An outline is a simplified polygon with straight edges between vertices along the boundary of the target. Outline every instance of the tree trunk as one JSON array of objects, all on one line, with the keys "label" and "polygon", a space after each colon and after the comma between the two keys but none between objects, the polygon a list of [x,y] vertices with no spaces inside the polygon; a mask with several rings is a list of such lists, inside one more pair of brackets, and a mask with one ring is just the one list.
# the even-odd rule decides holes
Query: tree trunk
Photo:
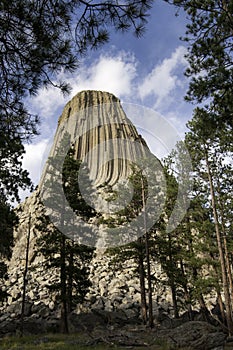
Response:
[{"label": "tree trunk", "polygon": [[[231,302],[231,307],[233,307],[233,288],[232,269],[230,260],[229,255],[227,240],[227,236],[225,227],[224,212],[224,204],[221,199],[220,201],[219,204],[220,209],[221,221],[222,234],[224,251],[225,253],[226,267],[227,275],[229,282],[229,290]],[[220,188],[221,188],[220,180],[218,178],[217,180],[218,186],[217,190],[219,191],[217,192],[221,192]]]},{"label": "tree trunk", "polygon": [[209,318],[210,314],[208,309],[205,303],[204,297],[203,297],[202,293],[200,293],[199,298],[198,298],[200,306],[200,310],[204,320],[208,322],[209,320]]},{"label": "tree trunk", "polygon": [[[204,298],[202,293],[198,291],[198,299],[200,306],[200,310],[203,317],[206,322],[207,320],[208,322],[210,313],[207,307],[206,306]],[[198,271],[196,267],[193,267],[193,276],[194,282],[196,282],[198,278]],[[190,250],[191,250],[193,254],[193,251],[192,244],[190,244]]]},{"label": "tree trunk", "polygon": [[149,242],[148,233],[146,233],[146,254],[147,268],[147,272],[148,290],[148,307],[149,315],[148,320],[150,329],[151,327],[152,329],[154,325],[153,314],[153,308],[152,289],[151,276],[150,261]]},{"label": "tree trunk", "polygon": [[218,291],[217,294],[217,304],[218,304],[222,319],[222,323],[226,325],[227,325],[226,316],[224,310],[224,305],[222,299],[222,297],[220,291]]},{"label": "tree trunk", "polygon": [[152,329],[154,325],[153,314],[153,306],[152,291],[151,274],[150,257],[149,240],[149,236],[147,228],[147,215],[146,208],[145,191],[143,177],[141,177],[142,193],[142,198],[144,217],[144,224],[145,240],[146,260],[147,272],[148,292],[148,307],[149,315],[148,320],[150,329],[151,327]]},{"label": "tree trunk", "polygon": [[[221,319],[220,321],[226,326],[227,326],[226,317],[224,309],[224,306],[220,290],[221,290],[219,283],[218,283],[216,287],[217,299],[217,304],[219,307],[219,308],[221,315]],[[219,281],[220,281],[221,277],[220,279],[218,268],[214,265],[213,267],[215,274],[216,279]],[[210,255],[213,260],[214,258],[211,253]]]},{"label": "tree trunk", "polygon": [[217,209],[215,196],[214,189],[211,172],[208,157],[207,149],[205,147],[205,159],[207,170],[208,179],[210,188],[211,201],[214,220],[215,229],[218,248],[221,268],[222,281],[223,285],[223,289],[225,302],[226,314],[227,325],[229,333],[231,336],[233,333],[233,325],[232,314],[231,301],[230,297],[228,281],[226,269],[226,264],[222,242],[222,239],[219,227],[219,223]]},{"label": "tree trunk", "polygon": [[226,264],[227,275],[229,283],[229,289],[231,304],[231,308],[233,305],[233,285],[232,274],[232,270],[229,257],[227,242],[226,236],[225,229],[224,225],[222,225],[223,235],[223,241],[225,254]]},{"label": "tree trunk", "polygon": [[[67,305],[67,309],[68,313],[72,312],[73,304],[73,276],[74,262],[73,247],[70,249],[69,256],[69,267],[68,280],[67,297],[68,295]],[[73,241],[71,244],[73,245]]]},{"label": "tree trunk", "polygon": [[184,291],[184,297],[186,304],[189,317],[190,320],[194,319],[193,318],[192,308],[190,294],[188,290],[186,279],[184,267],[183,262],[184,261],[180,260],[180,264],[181,270],[183,277],[183,281],[184,279],[183,286],[182,284]]},{"label": "tree trunk", "polygon": [[[175,282],[174,275],[172,272],[169,277],[170,284],[172,295],[172,299],[174,310],[174,314],[175,318],[179,318],[179,314],[177,302],[177,295],[176,286]],[[171,266],[175,267],[175,265],[172,250],[172,238],[170,233],[168,233],[169,251],[168,255]]]},{"label": "tree trunk", "polygon": [[29,214],[28,232],[27,237],[26,251],[25,266],[23,277],[23,284],[22,303],[21,316],[20,331],[23,336],[24,330],[24,322],[25,304],[26,295],[27,277],[28,270],[29,252],[30,240],[31,222],[31,214]]},{"label": "tree trunk", "polygon": [[[145,277],[144,264],[142,251],[141,246],[140,248],[138,258],[139,275],[140,283],[141,304],[141,314],[143,321],[144,324],[148,323],[147,322],[147,309],[146,298],[145,281]],[[142,245],[142,238],[139,238],[139,244]]]},{"label": "tree trunk", "polygon": [[173,281],[171,283],[171,287],[172,299],[174,311],[174,316],[175,318],[179,318],[179,311],[177,302],[177,298],[176,287]]},{"label": "tree trunk", "polygon": [[61,242],[61,252],[60,250],[61,262],[60,276],[61,284],[61,332],[64,333],[68,333],[68,329],[67,310],[67,297],[66,278],[66,273],[65,254],[66,254],[65,250],[66,244],[66,239],[64,235],[62,233]]}]

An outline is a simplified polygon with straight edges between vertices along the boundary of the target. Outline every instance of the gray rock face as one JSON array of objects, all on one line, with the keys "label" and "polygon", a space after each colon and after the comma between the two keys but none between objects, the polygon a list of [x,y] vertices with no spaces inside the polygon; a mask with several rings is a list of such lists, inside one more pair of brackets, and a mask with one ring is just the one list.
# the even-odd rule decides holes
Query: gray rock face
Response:
[{"label": "gray rock face", "polygon": [[[149,151],[145,142],[138,134],[136,129],[126,116],[117,98],[111,94],[95,91],[83,91],[73,98],[65,107],[59,122],[50,156],[56,155],[59,144],[66,131],[71,139],[70,143],[74,146],[75,158],[87,161],[92,178],[96,186],[106,183],[113,186],[121,179],[127,178],[131,172],[130,161],[136,160]],[[16,319],[17,324],[21,311],[23,280],[23,275],[25,264],[25,255],[27,236],[30,230],[29,265],[29,270],[27,278],[26,304],[25,315],[28,320],[29,328],[36,327],[37,331],[51,329],[56,331],[61,311],[54,294],[48,292],[46,285],[59,279],[59,271],[44,270],[43,265],[43,256],[39,255],[36,248],[36,240],[41,234],[37,226],[38,218],[42,215],[44,207],[41,201],[41,192],[45,180],[46,168],[37,190],[28,198],[16,208],[19,219],[19,223],[15,230],[15,244],[11,261],[8,263],[9,271],[9,278],[6,282],[5,288],[8,292],[9,296],[0,309],[0,323],[7,325],[11,319]],[[86,313],[91,311],[97,314],[117,313],[117,318],[121,313],[121,319],[140,318],[139,306],[140,302],[140,291],[139,280],[135,274],[135,263],[131,260],[123,262],[121,270],[114,269],[110,264],[110,259],[102,251],[98,251],[93,259],[90,268],[90,277],[92,285],[86,298],[86,302],[81,305],[77,305],[76,314]],[[156,317],[159,313],[159,306],[166,310],[166,314],[172,314],[170,290],[162,284],[158,283],[153,297],[154,303],[154,313]],[[152,268],[155,278],[159,281],[165,281],[166,277],[157,263]],[[99,167],[98,159],[106,160],[105,152],[111,155],[111,159]],[[4,328],[10,332],[14,329],[12,325]],[[99,145],[104,144],[105,149]],[[96,149],[96,153],[91,151]]]},{"label": "gray rock face", "polygon": [[172,330],[165,330],[163,335],[161,331],[160,337],[162,336],[173,346],[179,348],[183,347],[187,347],[191,349],[202,350],[210,350],[223,349],[223,346],[227,337],[227,335],[222,332],[219,332],[219,329],[205,322],[192,321],[194,322],[188,322]]},{"label": "gray rock face", "polygon": [[[80,217],[74,214],[64,194],[62,173],[65,157],[69,150],[73,149],[75,159],[81,161],[79,172],[79,188],[86,203],[96,210],[105,219],[121,209],[125,208],[125,204],[133,195],[132,187],[129,183],[129,176],[132,172],[132,165],[142,165],[143,160],[154,161],[160,169],[156,175],[158,179],[163,177],[161,164],[150,151],[146,143],[126,115],[118,99],[110,93],[95,91],[83,91],[75,96],[65,107],[59,121],[49,159],[53,159],[55,170],[51,176],[51,162],[47,162],[39,185],[39,191],[43,202],[45,203],[48,195],[58,198],[57,191],[59,191],[59,198],[62,198],[60,203],[53,202],[48,209],[49,214],[56,226],[66,235],[73,234],[72,239],[79,243],[87,245],[94,245],[98,247],[106,246],[107,238],[99,224],[87,227]],[[65,213],[73,227],[67,225],[59,226],[57,211],[63,206]],[[129,243],[125,240],[128,235],[128,229],[124,228],[120,235],[113,235],[120,242],[110,242],[113,245]],[[153,209],[159,207],[153,203]],[[53,184],[51,187],[51,178],[53,178]],[[142,214],[138,219],[142,221]],[[88,187],[86,181],[90,181]],[[93,237],[97,237],[95,242]]]},{"label": "gray rock face", "polygon": [[[98,91],[83,91],[75,96],[65,107],[59,121],[53,145],[49,157],[55,157],[64,135],[68,133],[70,140],[68,150],[71,145],[74,149],[74,157],[80,160],[86,161],[90,170],[90,175],[96,186],[107,184],[112,187],[121,179],[127,179],[131,171],[130,162],[136,162],[138,158],[143,157],[149,150],[145,142],[140,136],[134,126],[127,117],[121,106],[119,99],[109,93]],[[47,317],[53,312],[58,312],[54,295],[49,295],[46,286],[47,282],[55,281],[58,277],[56,271],[45,271],[42,266],[43,257],[37,254],[36,240],[40,233],[37,227],[38,219],[43,213],[44,207],[41,201],[41,193],[46,176],[46,166],[38,188],[33,194],[17,207],[16,211],[19,217],[19,223],[15,231],[15,244],[11,261],[9,263],[9,277],[5,287],[10,295],[3,306],[3,310],[6,306],[18,305],[22,297],[23,275],[25,263],[25,252],[28,233],[30,229],[29,265],[27,292],[28,302],[34,304],[30,312],[37,313],[41,317]],[[135,305],[137,314],[140,298],[139,283],[133,272],[133,266],[131,261],[125,262],[125,271],[114,271],[109,265],[109,258],[100,252],[92,261],[91,272],[91,277],[93,284],[88,295],[86,304],[79,306],[77,311],[87,311],[91,308],[112,311],[121,307],[131,315],[133,310],[129,310],[128,304]],[[15,314],[20,314],[20,306],[14,306],[14,310],[9,311]],[[104,155],[108,155],[109,159]]]},{"label": "gray rock face", "polygon": [[[65,134],[69,134],[70,140],[67,151],[72,144],[75,158],[86,162],[90,170],[90,175],[96,186],[107,184],[112,187],[121,179],[127,179],[131,171],[130,162],[137,162],[138,158],[143,157],[149,150],[145,142],[125,114],[118,99],[111,94],[98,91],[83,91],[77,95],[66,105],[58,123],[58,127],[50,153],[50,157],[55,157]],[[22,293],[27,237],[30,230],[29,263],[29,269],[27,277],[27,283],[25,315],[43,325],[44,321],[51,323],[59,318],[60,312],[60,307],[54,295],[48,292],[46,285],[59,279],[58,271],[44,270],[43,265],[43,257],[37,253],[36,240],[41,234],[37,226],[39,217],[43,214],[44,207],[41,200],[41,194],[46,178],[47,165],[42,176],[38,189],[28,198],[16,208],[19,219],[19,223],[15,231],[15,244],[11,260],[8,264],[9,277],[5,287],[9,294],[1,309],[7,317],[3,316],[5,322],[10,319],[19,317],[21,312]],[[92,286],[83,305],[77,305],[76,313],[93,311],[114,312],[121,309],[126,318],[139,316],[140,293],[139,282],[134,272],[135,267],[133,261],[125,261],[122,271],[114,270],[109,264],[109,259],[101,250],[93,260],[90,269],[90,275]],[[157,270],[161,271],[158,266]]]},{"label": "gray rock face", "polygon": [[[100,91],[83,91],[74,96],[71,101],[67,103],[59,120],[58,126],[50,156],[54,156],[59,148],[60,142],[66,131],[70,136],[70,144],[74,144],[75,154],[75,158],[86,162],[90,172],[90,178],[94,180],[95,185],[98,186],[106,183],[111,186],[117,183],[121,178],[126,179],[131,172],[130,161],[137,161],[138,158],[145,156],[145,152],[149,150],[144,140],[138,133],[135,127],[127,117],[118,99],[112,94]],[[41,182],[44,181],[42,176]]]}]

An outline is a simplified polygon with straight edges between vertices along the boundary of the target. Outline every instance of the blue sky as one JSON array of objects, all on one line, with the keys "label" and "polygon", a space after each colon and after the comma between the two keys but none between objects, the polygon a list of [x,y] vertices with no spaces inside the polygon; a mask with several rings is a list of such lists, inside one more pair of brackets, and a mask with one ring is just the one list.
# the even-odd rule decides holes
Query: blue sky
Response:
[{"label": "blue sky", "polygon": [[[76,93],[85,89],[93,89],[111,92],[120,98],[122,102],[144,106],[152,111],[148,120],[132,120],[148,143],[154,154],[159,158],[163,157],[166,153],[166,148],[160,147],[156,127],[157,120],[163,121],[164,127],[169,129],[167,134],[174,134],[179,138],[184,136],[186,122],[191,119],[193,106],[184,102],[184,96],[188,86],[188,80],[183,74],[187,64],[184,58],[186,50],[185,43],[178,39],[185,34],[186,19],[182,12],[176,17],[176,9],[161,0],[155,2],[151,11],[151,15],[148,19],[147,31],[142,38],[136,39],[131,32],[124,34],[112,33],[109,43],[103,46],[100,50],[89,52],[87,57],[83,58],[77,71],[71,75],[60,74],[59,78],[65,79],[72,85],[72,91],[70,96],[64,98],[58,90],[54,88],[40,90],[37,96],[29,101],[30,110],[34,113],[38,113],[41,119],[40,135],[34,138],[33,142],[25,146],[26,152],[24,159],[24,167],[29,170],[32,179],[35,185],[38,183],[48,149],[56,129],[58,119],[67,101],[71,99]],[[27,194],[23,193],[22,198]]]}]

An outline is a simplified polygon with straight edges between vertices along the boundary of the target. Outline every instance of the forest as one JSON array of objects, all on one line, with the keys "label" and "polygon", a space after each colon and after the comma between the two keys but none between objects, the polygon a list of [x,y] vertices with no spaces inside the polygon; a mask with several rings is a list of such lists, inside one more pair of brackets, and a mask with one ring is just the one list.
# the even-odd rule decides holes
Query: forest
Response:
[{"label": "forest", "polygon": [[[228,336],[233,336],[233,282],[232,273],[233,265],[232,222],[233,211],[232,192],[232,154],[233,74],[232,57],[233,1],[165,0],[170,5],[185,12],[188,20],[183,40],[189,46],[186,56],[188,66],[184,74],[189,80],[189,87],[184,99],[194,105],[192,117],[188,123],[185,138],[162,162],[167,185],[164,210],[156,224],[147,230],[147,214],[145,208],[148,195],[148,181],[139,169],[134,168],[130,180],[135,191],[131,204],[112,218],[98,217],[99,221],[111,230],[137,216],[139,209],[145,212],[144,224],[139,228],[142,233],[139,239],[127,245],[108,249],[106,253],[119,269],[123,261],[130,259],[134,260],[140,284],[142,322],[152,329],[155,325],[153,311],[153,288],[157,285],[150,268],[155,261],[159,263],[167,277],[166,282],[171,291],[174,317],[178,319],[185,310],[192,321],[193,307],[199,305],[202,316],[207,321],[213,316],[206,306],[205,297],[214,291],[220,312],[217,322]],[[154,1],[79,1],[75,0],[65,1],[46,0],[9,2],[2,0],[0,4],[0,55],[1,59],[0,82],[0,219],[0,297],[3,302],[6,297],[4,285],[7,278],[7,262],[11,257],[14,244],[13,233],[18,218],[12,204],[12,200],[20,201],[19,190],[27,188],[34,189],[27,171],[23,169],[22,162],[26,144],[39,132],[39,116],[32,114],[27,107],[27,98],[36,95],[40,87],[55,86],[54,77],[61,71],[73,72],[78,66],[80,58],[110,41],[110,30],[125,32],[133,30],[135,35],[143,40],[143,32],[150,19],[149,14]],[[59,268],[61,281],[53,287],[59,295],[62,306],[61,319],[61,333],[68,333],[67,316],[74,304],[82,302],[89,287],[88,265],[94,253],[93,249],[75,244],[60,232],[52,229],[47,217],[43,215],[39,224],[44,236],[38,245],[47,262],[45,268]],[[73,159],[71,149],[63,166],[66,196],[76,214],[89,220],[97,215],[83,200],[79,187],[75,188],[80,164]],[[188,195],[189,205],[181,222],[172,230],[167,230],[167,221],[173,211],[180,186],[191,179],[193,183]],[[65,94],[70,92],[70,87],[64,80],[56,87]],[[188,152],[192,166],[190,173],[186,173],[186,152]],[[24,315],[24,302],[22,302],[22,315]],[[72,289],[78,291],[74,296]]]}]

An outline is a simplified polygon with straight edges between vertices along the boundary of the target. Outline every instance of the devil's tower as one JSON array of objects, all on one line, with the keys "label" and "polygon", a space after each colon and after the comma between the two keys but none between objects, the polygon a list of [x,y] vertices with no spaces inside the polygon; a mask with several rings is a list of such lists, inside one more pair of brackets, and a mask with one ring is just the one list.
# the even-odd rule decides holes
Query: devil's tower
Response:
[{"label": "devil's tower", "polygon": [[[6,283],[6,288],[10,295],[4,307],[12,309],[17,317],[20,313],[20,308],[22,297],[22,287],[25,268],[25,254],[27,243],[29,241],[29,251],[27,283],[28,318],[33,317],[33,325],[38,316],[40,326],[51,321],[57,323],[57,315],[60,307],[48,292],[47,283],[57,283],[60,275],[56,269],[45,269],[43,265],[43,257],[38,251],[37,237],[43,236],[39,225],[42,217],[49,217],[49,225],[56,228],[74,241],[87,245],[99,247],[106,242],[106,222],[106,217],[113,216],[132,200],[132,193],[128,191],[126,183],[132,171],[132,165],[142,165],[139,160],[148,159],[153,162],[155,158],[151,153],[145,142],[125,113],[119,100],[112,94],[99,91],[84,91],[79,93],[66,105],[60,118],[52,147],[39,184],[37,190],[16,209],[20,221],[15,231],[15,243],[11,260],[9,264],[9,279]],[[124,308],[134,304],[137,315],[140,300],[139,281],[134,271],[132,261],[125,261],[126,271],[113,272],[109,264],[109,257],[97,253],[90,266],[91,280],[93,284],[87,296],[88,304],[80,306],[86,311],[99,308],[111,311],[117,307]],[[71,208],[64,192],[63,166],[67,155],[71,151],[72,159],[80,161],[79,176],[79,186],[82,198],[97,214],[92,220],[86,221]],[[131,232],[136,232],[136,239],[143,234],[145,212],[151,214],[149,209],[159,208],[161,203],[156,204],[152,188],[155,184],[160,191],[162,177],[161,164],[157,161],[156,168],[150,167],[153,173],[158,173],[159,181],[155,180],[150,182],[150,175],[147,179],[147,203],[151,204],[144,211],[138,212],[135,219],[129,220],[125,226],[116,231],[111,227],[111,233],[114,240],[113,244],[125,244],[132,240]],[[88,177],[94,188],[94,195],[89,195],[85,188],[85,181],[86,168],[88,172]],[[148,215],[147,225],[149,225],[152,215]],[[47,199],[52,202],[52,206],[48,206]],[[62,216],[62,225],[58,220]],[[127,316],[131,317],[132,309]],[[102,222],[97,221],[101,218]]]},{"label": "devil's tower", "polygon": [[[103,216],[110,215],[124,208],[126,198],[122,198],[122,184],[127,181],[132,171],[132,165],[147,157],[152,156],[146,144],[124,112],[119,99],[109,93],[98,91],[84,91],[79,93],[66,105],[58,123],[58,127],[54,140],[49,159],[57,163],[51,176],[50,160],[46,166],[39,187],[41,198],[47,209],[51,220],[62,232],[80,243],[88,245],[95,245],[103,234],[99,227],[89,226],[71,209],[63,191],[63,180],[62,176],[64,159],[72,147],[73,157],[83,163],[88,172],[88,176],[93,185],[92,195],[90,195],[90,189],[85,187],[85,181],[82,175],[83,166],[79,171],[79,186],[82,196],[89,205],[95,209],[98,214]],[[106,195],[106,189],[111,190],[116,196],[116,200],[110,200]],[[51,203],[51,198],[58,198],[59,184],[61,189],[59,193],[60,203],[55,200]],[[70,225],[64,223],[64,218],[69,216]],[[95,229],[97,229],[99,238],[94,241]],[[49,195],[49,207],[45,204]],[[51,186],[51,177],[55,178]]]},{"label": "devil's tower", "polygon": [[[96,189],[106,184],[112,188],[120,182],[127,179],[131,171],[131,165],[150,152],[143,138],[138,133],[135,127],[127,117],[121,105],[120,100],[110,93],[99,91],[82,91],[72,98],[66,105],[59,119],[57,129],[49,156],[55,159],[58,154],[59,161],[58,167],[60,172],[56,182],[62,181],[61,176],[64,157],[60,157],[59,151],[64,135],[68,136],[68,142],[63,150],[65,156],[71,146],[74,150],[74,157],[85,163],[89,169],[89,175]],[[37,190],[18,207],[19,224],[15,234],[15,246],[13,252],[13,261],[10,265],[18,264],[25,249],[26,239],[26,233],[28,229],[28,218],[31,217],[31,235],[30,256],[35,260],[34,245],[36,237],[40,234],[36,228],[37,218],[41,215],[41,211],[43,207],[44,191],[46,197],[46,190],[45,185],[48,167],[47,163],[43,173]],[[103,207],[103,211],[107,210],[105,208],[106,200],[101,200],[101,194],[97,200],[97,206]],[[93,199],[86,196],[84,190],[84,199],[88,201]]]},{"label": "devil's tower", "polygon": [[[91,178],[94,180],[96,186],[104,184],[115,185],[120,178],[127,178],[130,172],[130,161],[134,162],[140,157],[145,156],[145,149],[148,149],[145,142],[138,133],[135,127],[127,117],[120,103],[120,100],[110,93],[99,91],[83,91],[74,96],[71,101],[67,103],[59,120],[58,126],[50,156],[54,156],[58,148],[64,133],[68,133],[70,137],[70,143],[75,149],[75,158],[86,162],[89,169]],[[121,140],[126,140],[126,142],[121,142]]]}]

